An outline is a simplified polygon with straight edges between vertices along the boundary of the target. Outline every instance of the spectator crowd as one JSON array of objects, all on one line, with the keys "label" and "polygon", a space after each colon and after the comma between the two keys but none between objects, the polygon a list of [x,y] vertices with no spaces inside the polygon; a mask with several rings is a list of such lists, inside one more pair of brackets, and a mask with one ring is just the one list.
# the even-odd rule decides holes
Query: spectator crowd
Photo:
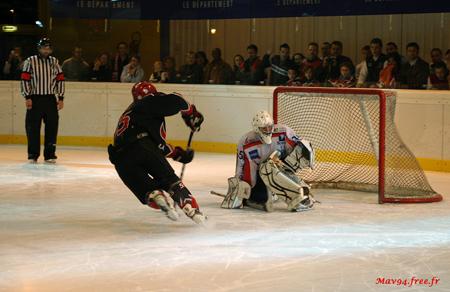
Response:
[{"label": "spectator crowd", "polygon": [[[450,78],[449,72],[450,62],[450,48],[444,53],[440,48],[433,48],[430,53],[431,64],[419,57],[420,47],[416,42],[408,43],[403,56],[394,42],[389,42],[384,45],[382,39],[374,38],[370,43],[361,48],[361,60],[355,62],[345,55],[343,45],[341,41],[325,42],[320,45],[314,42],[309,43],[304,53],[292,53],[289,45],[285,43],[279,46],[279,51],[275,53],[267,52],[260,57],[257,45],[251,44],[247,46],[245,57],[239,54],[235,55],[231,65],[223,60],[220,48],[212,49],[210,61],[204,51],[186,53],[184,64],[178,68],[174,58],[170,56],[154,63],[150,73],[149,81],[156,83],[219,84],[309,86],[344,87],[423,89],[449,90]],[[145,72],[139,55],[129,55],[129,45],[125,42],[119,42],[113,55],[102,51],[92,63],[85,62],[81,47],[73,47],[72,56],[61,63],[66,81],[133,82],[144,81]],[[13,48],[2,66],[3,79],[14,80],[20,79],[24,58],[19,47]]]}]

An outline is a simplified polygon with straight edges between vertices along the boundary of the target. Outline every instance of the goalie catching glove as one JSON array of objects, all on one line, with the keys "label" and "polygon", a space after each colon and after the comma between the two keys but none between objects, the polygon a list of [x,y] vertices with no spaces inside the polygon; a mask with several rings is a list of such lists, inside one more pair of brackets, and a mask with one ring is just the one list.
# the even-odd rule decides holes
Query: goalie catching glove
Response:
[{"label": "goalie catching glove", "polygon": [[200,129],[200,127],[204,119],[203,115],[199,112],[197,110],[195,106],[196,105],[191,104],[187,110],[183,111],[181,111],[182,117],[185,123],[193,132],[201,130]]},{"label": "goalie catching glove", "polygon": [[306,140],[302,139],[296,143],[298,143],[289,155],[283,159],[284,164],[283,166],[285,169],[295,173],[300,170],[307,168],[314,168],[315,157],[315,153],[313,148],[310,142]]}]

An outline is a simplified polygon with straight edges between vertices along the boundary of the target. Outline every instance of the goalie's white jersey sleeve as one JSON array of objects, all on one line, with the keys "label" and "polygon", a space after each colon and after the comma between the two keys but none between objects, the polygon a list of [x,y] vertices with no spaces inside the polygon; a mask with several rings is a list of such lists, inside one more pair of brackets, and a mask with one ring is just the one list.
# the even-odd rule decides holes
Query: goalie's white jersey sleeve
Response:
[{"label": "goalie's white jersey sleeve", "polygon": [[271,144],[266,144],[261,141],[256,133],[253,131],[246,133],[240,140],[238,144],[236,164],[236,171],[235,176],[248,183],[253,187],[256,185],[257,173],[259,165],[267,159],[273,151],[278,150],[281,154],[281,158],[286,157],[300,141],[292,129],[284,125],[275,124]]}]

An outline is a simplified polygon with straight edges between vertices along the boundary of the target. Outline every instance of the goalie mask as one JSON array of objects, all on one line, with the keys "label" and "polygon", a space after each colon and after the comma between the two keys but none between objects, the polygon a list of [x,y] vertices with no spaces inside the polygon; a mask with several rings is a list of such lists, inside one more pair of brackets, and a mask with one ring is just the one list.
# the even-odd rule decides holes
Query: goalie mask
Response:
[{"label": "goalie mask", "polygon": [[271,144],[272,142],[272,135],[274,127],[274,123],[273,119],[270,114],[266,111],[260,111],[253,117],[252,124],[253,129],[258,135],[261,141],[266,144]]}]

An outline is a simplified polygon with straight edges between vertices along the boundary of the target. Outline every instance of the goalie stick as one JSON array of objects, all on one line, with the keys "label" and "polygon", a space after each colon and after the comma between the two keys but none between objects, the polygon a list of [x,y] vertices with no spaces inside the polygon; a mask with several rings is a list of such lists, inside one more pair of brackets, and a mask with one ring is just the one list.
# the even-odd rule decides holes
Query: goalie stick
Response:
[{"label": "goalie stick", "polygon": [[210,194],[224,198],[225,196],[226,198],[226,195],[221,193],[216,192],[212,190],[211,189]]},{"label": "goalie stick", "polygon": [[[215,191],[213,190],[211,190],[210,193],[212,195],[218,196],[224,198],[226,197],[226,195]],[[322,203],[314,198],[315,203],[317,203],[321,204]],[[274,200],[276,201],[279,199]]]},{"label": "goalie stick", "polygon": [[[272,208],[265,205],[264,205],[247,200],[246,205],[249,207],[263,211],[270,212],[274,211],[273,210]],[[224,198],[226,197],[226,195],[212,190],[211,189],[210,194]]]}]

